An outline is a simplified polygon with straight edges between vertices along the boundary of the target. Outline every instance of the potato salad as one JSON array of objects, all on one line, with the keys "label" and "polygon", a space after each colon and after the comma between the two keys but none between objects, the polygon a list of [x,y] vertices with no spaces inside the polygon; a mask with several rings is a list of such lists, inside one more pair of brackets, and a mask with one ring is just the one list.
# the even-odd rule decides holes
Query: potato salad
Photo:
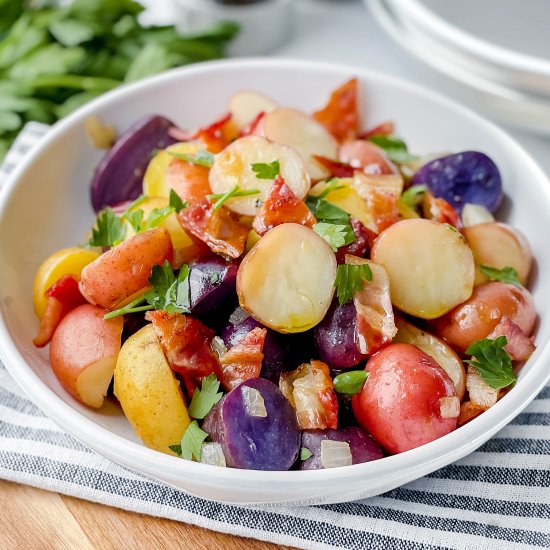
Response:
[{"label": "potato salad", "polygon": [[[363,126],[357,99],[364,91],[354,78],[332,92],[326,105],[311,113],[280,105],[265,94],[242,90],[229,99],[226,113],[196,129],[183,128],[160,114],[147,116],[120,135],[96,169],[91,186],[91,201],[97,217],[83,244],[55,252],[38,268],[33,289],[34,307],[40,322],[34,344],[49,347],[50,366],[64,389],[85,406],[101,409],[106,398],[118,404],[144,445],[163,453],[216,466],[261,470],[324,469],[377,460],[430,443],[472,421],[512,391],[520,368],[535,349],[533,333],[537,316],[528,286],[532,260],[530,247],[518,229],[494,219],[503,198],[501,175],[494,161],[482,151],[456,151],[419,156],[411,153],[391,120]],[[90,124],[101,132],[100,120]]]}]

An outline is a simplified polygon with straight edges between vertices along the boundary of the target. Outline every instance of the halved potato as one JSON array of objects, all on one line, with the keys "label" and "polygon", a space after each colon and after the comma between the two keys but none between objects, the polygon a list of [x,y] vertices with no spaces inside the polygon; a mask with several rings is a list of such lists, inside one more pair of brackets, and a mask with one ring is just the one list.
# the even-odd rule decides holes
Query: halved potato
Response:
[{"label": "halved potato", "polygon": [[229,110],[232,115],[232,121],[239,130],[254,120],[262,112],[267,113],[271,112],[277,108],[277,105],[269,98],[257,92],[251,91],[241,91],[232,96],[229,102]]}]

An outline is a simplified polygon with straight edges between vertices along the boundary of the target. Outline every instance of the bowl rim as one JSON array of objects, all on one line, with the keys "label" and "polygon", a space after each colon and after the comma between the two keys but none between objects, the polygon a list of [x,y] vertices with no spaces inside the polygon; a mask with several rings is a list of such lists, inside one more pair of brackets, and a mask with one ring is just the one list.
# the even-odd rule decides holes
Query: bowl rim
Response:
[{"label": "bowl rim", "polygon": [[[340,468],[303,471],[274,471],[222,468],[185,460],[150,449],[113,432],[81,414],[63,399],[55,394],[28,365],[11,336],[2,312],[0,319],[0,357],[11,374],[35,404],[59,426],[85,445],[116,462],[136,471],[155,477],[155,472],[162,471],[176,477],[186,474],[198,478],[208,478],[230,484],[245,478],[249,482],[285,483],[292,482],[295,487],[317,486],[339,480],[410,474],[426,469],[435,464],[434,470],[471,452],[523,410],[550,379],[550,368],[545,374],[542,365],[550,362],[550,341],[541,343],[531,366],[518,385],[493,407],[468,424],[439,439],[415,449],[379,460]],[[30,151],[9,176],[0,192],[0,219],[3,219],[7,206],[22,176],[50,145],[67,130],[79,124],[98,109],[125,96],[135,94],[163,83],[205,73],[221,73],[238,69],[255,69],[261,71],[272,69],[308,71],[312,69],[332,75],[346,77],[353,75],[408,93],[421,96],[455,112],[473,123],[483,126],[529,167],[529,172],[534,175],[540,189],[550,205],[550,185],[544,172],[526,151],[502,129],[458,103],[419,85],[396,77],[352,66],[331,63],[279,58],[245,58],[236,60],[212,61],[172,70],[142,81],[120,87],[99,97],[54,125],[45,139]]]}]

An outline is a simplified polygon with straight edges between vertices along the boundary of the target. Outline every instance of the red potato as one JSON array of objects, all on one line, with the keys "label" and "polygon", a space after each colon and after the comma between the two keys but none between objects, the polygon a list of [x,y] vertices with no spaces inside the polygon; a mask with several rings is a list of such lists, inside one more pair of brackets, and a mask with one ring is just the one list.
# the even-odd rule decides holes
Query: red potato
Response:
[{"label": "red potato", "polygon": [[82,403],[94,408],[101,408],[111,380],[121,346],[121,337],[123,326],[123,318],[119,317],[107,320],[102,319],[107,311],[100,307],[84,304],[74,309],[65,316],[54,333],[50,348],[50,362],[54,373],[66,390]]},{"label": "red potato", "polygon": [[153,265],[163,265],[166,260],[172,263],[173,247],[169,232],[164,228],[156,228],[149,231],[138,234],[103,254],[83,269],[79,286],[81,292],[88,302],[110,310],[114,309],[125,300],[147,287]]},{"label": "red potato", "polygon": [[212,192],[209,183],[209,169],[203,166],[191,163],[178,158],[173,158],[170,162],[167,169],[165,179],[168,189],[173,189],[183,201],[191,201],[203,199]]},{"label": "red potato", "polygon": [[339,161],[351,165],[353,168],[362,170],[368,174],[377,174],[382,175],[397,174],[398,170],[383,150],[371,142],[364,140],[356,140],[347,142],[340,146],[338,157]]},{"label": "red potato", "polygon": [[399,453],[415,448],[439,438],[453,431],[457,425],[457,418],[442,418],[440,398],[456,396],[453,383],[444,370],[429,356],[414,346],[407,344],[392,344],[371,357],[368,362],[366,368],[370,375],[360,392],[353,397],[352,404],[354,414],[359,424],[370,433],[389,453]]},{"label": "red potato", "polygon": [[505,315],[529,337],[532,333],[536,319],[536,313],[533,300],[529,292],[525,289],[501,282],[489,282],[476,287],[472,295],[469,299],[432,323],[436,334],[462,353],[474,342],[487,337],[499,323]]}]

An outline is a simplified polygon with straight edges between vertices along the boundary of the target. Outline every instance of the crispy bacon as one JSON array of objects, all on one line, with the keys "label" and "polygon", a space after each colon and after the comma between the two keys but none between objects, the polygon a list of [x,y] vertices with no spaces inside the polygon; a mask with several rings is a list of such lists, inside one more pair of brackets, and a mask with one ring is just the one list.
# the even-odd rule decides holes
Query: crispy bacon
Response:
[{"label": "crispy bacon", "polygon": [[43,347],[49,343],[55,330],[61,321],[70,311],[78,306],[86,303],[85,299],[80,292],[77,278],[69,274],[64,275],[46,291],[47,303],[46,310],[41,320],[37,335],[33,340],[34,345],[38,347]]},{"label": "crispy bacon", "polygon": [[352,227],[356,237],[355,241],[343,247],[339,248],[336,254],[336,259],[339,264],[344,263],[346,255],[352,255],[360,257],[365,257],[369,251],[377,235],[372,231],[368,229],[358,220],[354,218],[350,218],[350,224]]},{"label": "crispy bacon", "polygon": [[193,235],[208,245],[210,249],[214,252],[230,258],[238,258],[244,251],[249,230],[247,226],[238,222],[232,218],[230,213],[223,207],[214,210],[211,202],[206,198],[195,202],[179,212],[178,216],[181,224],[186,229]]},{"label": "crispy bacon", "polygon": [[355,139],[357,135],[359,123],[358,119],[357,94],[358,82],[355,77],[338,88],[332,93],[326,106],[321,110],[314,113],[312,117],[325,126],[325,127],[334,137],[340,141]]},{"label": "crispy bacon", "polygon": [[362,290],[356,291],[354,295],[354,304],[356,308],[356,330],[355,339],[358,350],[363,354],[370,355],[392,342],[393,338],[397,333],[391,300],[389,279],[384,267],[371,261],[353,256],[347,255],[345,259],[347,264],[354,265],[368,264],[372,274],[372,281],[365,282]]},{"label": "crispy bacon", "polygon": [[169,364],[172,369],[183,377],[190,396],[203,377],[213,373],[219,378],[220,370],[217,358],[211,348],[211,343],[215,333],[198,320],[192,317],[177,313],[171,313],[164,311],[148,311],[145,316],[147,320],[151,321],[156,334]]},{"label": "crispy bacon", "polygon": [[175,127],[171,128],[169,131],[170,136],[175,139],[181,141],[189,141],[197,139],[203,142],[206,149],[213,153],[217,153],[224,149],[235,137],[231,122],[232,113],[227,113],[222,116],[211,124],[207,126],[191,130],[185,130]]},{"label": "crispy bacon", "polygon": [[500,336],[506,336],[507,340],[507,344],[504,349],[507,351],[513,361],[526,361],[535,349],[534,343],[523,331],[519,326],[512,322],[510,318],[504,315],[499,322],[487,337],[489,339],[494,339]]},{"label": "crispy bacon", "polygon": [[357,137],[360,139],[367,140],[372,137],[376,135],[390,136],[394,134],[395,128],[395,124],[391,121],[386,121],[362,133]]},{"label": "crispy bacon", "polygon": [[460,216],[453,207],[452,205],[442,198],[436,198],[431,192],[425,192],[422,206],[424,217],[441,223],[449,224],[456,228],[459,232],[464,233],[464,227]]},{"label": "crispy bacon", "polygon": [[273,185],[267,198],[253,222],[253,228],[258,234],[262,236],[275,226],[285,223],[297,223],[312,228],[316,221],[314,217],[304,202],[297,198],[293,192],[287,185],[281,176],[277,176],[274,181]]},{"label": "crispy bacon", "polygon": [[338,403],[329,369],[325,363],[314,359],[309,363],[305,363],[293,371],[281,374],[279,384],[281,391],[296,410],[297,418],[300,429],[337,429]]},{"label": "crispy bacon", "polygon": [[229,350],[220,357],[221,373],[221,380],[223,387],[229,391],[248,379],[259,378],[264,355],[263,350],[267,329],[263,328],[256,328],[249,332]]},{"label": "crispy bacon", "polygon": [[474,404],[470,401],[466,401],[461,405],[460,412],[458,419],[458,426],[461,426],[465,424],[478,416],[486,410]]},{"label": "crispy bacon", "polygon": [[312,155],[314,159],[330,171],[330,177],[336,177],[341,178],[352,177],[354,173],[355,169],[350,165],[346,163],[333,160],[323,156],[317,155]]}]

